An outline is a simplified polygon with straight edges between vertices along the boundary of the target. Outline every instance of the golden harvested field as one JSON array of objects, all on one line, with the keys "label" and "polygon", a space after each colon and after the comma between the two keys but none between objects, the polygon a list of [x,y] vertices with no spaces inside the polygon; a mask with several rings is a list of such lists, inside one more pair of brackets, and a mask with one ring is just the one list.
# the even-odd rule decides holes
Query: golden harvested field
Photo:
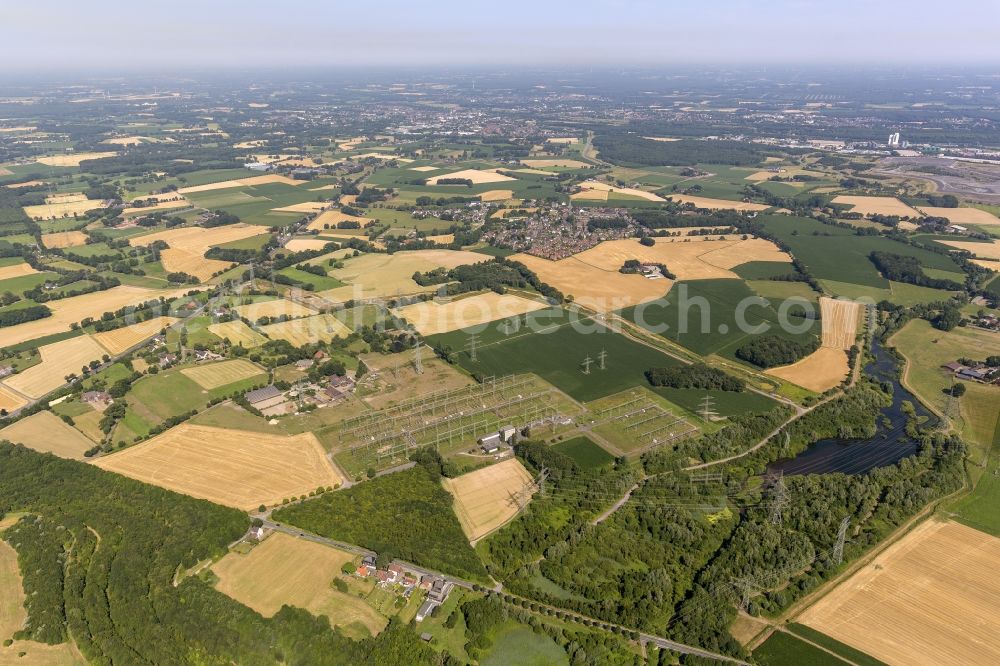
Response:
[{"label": "golden harvested field", "polygon": [[211,390],[248,379],[266,373],[262,368],[249,361],[242,359],[234,359],[200,365],[182,369],[181,373],[196,383],[204,389]]},{"label": "golden harvested field", "polygon": [[8,266],[0,267],[0,281],[22,276],[34,274],[38,272],[32,266],[27,263],[22,261],[22,262]]},{"label": "golden harvested field", "polygon": [[317,238],[294,238],[288,241],[284,247],[291,252],[299,252],[307,250],[318,250],[323,248],[331,241]]},{"label": "golden harvested field", "polygon": [[809,390],[821,393],[840,384],[847,376],[849,372],[849,365],[847,353],[841,349],[824,346],[795,363],[790,365],[768,369],[765,373],[785,380]]},{"label": "golden harvested field", "polygon": [[921,206],[916,209],[928,216],[947,218],[952,224],[965,225],[996,225],[1000,224],[1000,218],[984,210],[973,208],[957,208],[927,207]]},{"label": "golden harvested field", "polygon": [[823,297],[819,298],[822,329],[822,346],[845,350],[850,349],[854,344],[860,317],[864,311],[863,304],[851,301]]},{"label": "golden harvested field", "polygon": [[588,189],[570,195],[571,200],[584,200],[607,201],[609,192],[605,190],[598,190]]},{"label": "golden harvested field", "polygon": [[269,232],[269,228],[241,223],[208,228],[198,227],[185,227],[165,230],[131,238],[129,243],[133,246],[147,246],[158,240],[166,242],[170,248],[182,250],[201,256],[211,247],[263,234]]},{"label": "golden harvested field", "polygon": [[330,205],[328,202],[305,202],[301,203],[272,209],[273,212],[281,212],[302,213],[306,214],[311,213],[316,213],[322,211]]},{"label": "golden harvested field", "polygon": [[893,197],[840,195],[832,199],[832,203],[852,206],[849,212],[855,212],[865,216],[873,214],[892,215],[903,217],[920,217],[920,212]]},{"label": "golden harvested field", "polygon": [[427,185],[436,185],[438,180],[443,178],[450,179],[454,178],[471,180],[474,185],[488,183],[512,181],[516,179],[491,171],[472,169],[443,174],[431,177],[427,179]]},{"label": "golden harvested field", "polygon": [[280,183],[297,186],[309,181],[293,179],[285,176],[274,174],[267,175],[256,176],[195,186],[191,186],[178,189],[179,194],[194,193],[239,187],[249,187],[259,185],[274,183]]},{"label": "golden harvested field", "polygon": [[308,493],[320,486],[335,486],[344,481],[328,460],[320,443],[311,433],[289,436],[195,425],[184,423],[138,445],[96,460],[94,464],[100,468],[195,497],[244,510],[254,510],[261,504],[274,505],[286,498]]},{"label": "golden harvested field", "polygon": [[59,167],[78,167],[82,161],[98,159],[115,156],[119,153],[113,152],[93,152],[77,153],[44,157],[40,157],[36,161],[41,164]]},{"label": "golden harvested field", "polygon": [[581,261],[578,257],[569,257],[556,262],[525,254],[511,255],[510,260],[521,262],[538,275],[541,280],[568,295],[572,295],[577,303],[600,312],[608,312],[659,298],[665,295],[673,284],[670,280],[650,280],[638,275],[621,274],[617,269],[605,270]]},{"label": "golden harvested field", "polygon": [[546,303],[508,294],[501,295],[491,291],[445,303],[430,301],[411,304],[397,310],[397,314],[405,319],[423,335],[432,335],[471,327],[549,307]]},{"label": "golden harvested field", "polygon": [[[345,214],[338,210],[329,210],[321,213],[307,225],[307,229],[322,231],[325,229],[335,230],[338,223],[345,221],[356,222],[363,228],[372,221],[370,218],[356,216]],[[360,229],[352,229],[350,230],[344,230],[360,236],[364,235]]]},{"label": "golden harvested field", "polygon": [[442,484],[455,498],[454,507],[464,532],[471,542],[478,540],[511,520],[521,509],[512,496],[522,492],[522,504],[526,504],[528,496],[523,491],[533,494],[537,489],[530,474],[515,457],[452,479],[442,478]]},{"label": "golden harvested field", "polygon": [[554,137],[546,139],[546,142],[560,145],[571,144],[576,142],[579,140],[575,137]]},{"label": "golden harvested field", "polygon": [[1000,260],[1000,242],[994,240],[988,243],[984,242],[960,241],[943,240],[937,242],[962,250],[968,251],[981,258],[995,260]]},{"label": "golden harvested field", "polygon": [[72,193],[68,193],[54,194],[50,195],[45,198],[45,203],[48,204],[75,203],[73,202],[87,201],[88,197],[81,192],[76,192]]},{"label": "golden harvested field", "polygon": [[7,387],[0,384],[0,408],[9,412],[20,408],[29,402],[26,398],[20,395]]},{"label": "golden harvested field", "polygon": [[82,367],[94,360],[100,360],[106,351],[87,334],[38,347],[42,362],[4,380],[7,386],[29,397],[37,399],[65,384],[65,376],[71,374],[80,375]]},{"label": "golden harvested field", "polygon": [[22,664],[33,666],[86,666],[87,663],[73,643],[50,645],[33,641],[18,640],[13,642],[9,647],[0,647],[0,665],[7,666]]},{"label": "golden harvested field", "polygon": [[450,269],[458,266],[479,263],[490,259],[486,256],[475,252],[440,249],[404,251],[391,255],[381,254],[368,254],[346,260],[344,268],[331,270],[330,276],[350,284],[318,293],[322,297],[341,302],[351,299],[362,299],[429,292],[437,289],[438,285],[421,286],[412,280],[412,273],[429,271],[439,267]]},{"label": "golden harvested field", "polygon": [[589,167],[594,165],[574,159],[556,158],[551,159],[521,159],[520,163],[530,168],[539,169],[557,167],[572,168],[572,169]]},{"label": "golden harvested field", "polygon": [[392,154],[375,152],[352,155],[347,159],[358,160],[372,158],[383,160],[395,160],[400,163],[404,164],[412,162],[412,159],[400,157]]},{"label": "golden harvested field", "polygon": [[314,310],[295,302],[280,298],[235,307],[234,309],[241,317],[245,317],[255,323],[260,317],[277,317],[281,316],[296,317],[302,317],[317,314]]},{"label": "golden harvested field", "polygon": [[76,231],[57,232],[41,235],[41,240],[44,247],[51,249],[58,249],[85,245],[89,237],[83,231],[75,230]]},{"label": "golden harvested field", "polygon": [[995,575],[1000,563],[1000,539],[957,523],[928,520],[920,525],[804,612],[797,620],[889,664],[938,666],[943,664],[988,665],[1000,663],[1000,576]]},{"label": "golden harvested field", "polygon": [[212,324],[208,326],[208,330],[213,334],[223,339],[228,338],[232,344],[250,348],[259,346],[267,342],[267,338],[262,335],[248,326],[241,319],[232,321]]},{"label": "golden harvested field", "polygon": [[326,615],[333,626],[346,626],[357,621],[362,624],[375,636],[388,624],[388,620],[358,597],[337,591],[331,583],[339,575],[342,565],[355,559],[353,554],[301,539],[276,531],[245,555],[233,552],[227,555],[211,568],[219,579],[215,586],[217,590],[267,617],[272,617],[285,605],[306,609],[317,615]]},{"label": "golden harvested field", "polygon": [[490,190],[479,195],[480,200],[484,202],[501,201],[513,198],[514,194],[512,190]]},{"label": "golden harvested field", "polygon": [[[0,641],[10,639],[14,633],[22,628],[27,617],[24,607],[25,596],[22,585],[18,566],[16,550],[0,538]],[[0,652],[0,660],[4,654]]]},{"label": "golden harvested field", "polygon": [[647,200],[659,202],[666,201],[661,197],[652,193],[637,189],[624,187],[618,187],[614,185],[597,181],[589,180],[579,184],[585,190],[606,191],[609,195],[613,193],[637,197]]},{"label": "golden harvested field", "polygon": [[3,332],[4,345],[11,345],[41,337],[70,330],[70,325],[87,317],[99,317],[103,312],[116,310],[126,305],[132,305],[163,296],[169,298],[189,291],[190,287],[168,290],[158,290],[123,285],[107,290],[58,300],[46,303],[53,313],[50,317],[5,328]]},{"label": "golden harvested field", "polygon": [[765,171],[760,171],[754,172],[744,177],[744,179],[755,182],[759,182],[768,180],[772,177],[780,175],[780,174],[774,172],[763,170]]},{"label": "golden harvested field", "polygon": [[330,342],[335,337],[345,338],[350,335],[351,330],[331,314],[319,314],[302,318],[289,320],[284,322],[262,326],[261,330],[271,339],[282,339],[297,347],[316,342]]},{"label": "golden harvested field", "polygon": [[977,265],[995,272],[1000,272],[1000,260],[988,260],[974,259],[970,261]]},{"label": "golden harvested field", "polygon": [[191,202],[183,198],[177,198],[175,199],[165,200],[159,201],[153,205],[141,207],[129,207],[122,210],[121,214],[123,218],[130,218],[158,211],[182,208],[192,206]]},{"label": "golden harvested field", "polygon": [[177,248],[168,248],[160,252],[161,263],[167,272],[181,272],[196,277],[199,281],[204,282],[220,271],[224,271],[232,267],[235,263],[214,259],[206,259],[203,253]]},{"label": "golden harvested field", "polygon": [[57,456],[70,459],[83,460],[85,452],[93,447],[94,443],[79,431],[67,424],[59,417],[49,411],[41,411],[16,422],[0,431],[0,439],[6,439],[14,443],[21,444],[40,452],[52,453]]},{"label": "golden harvested field", "polygon": [[428,241],[444,245],[448,245],[454,242],[455,237],[454,234],[441,234],[439,235],[427,236],[424,238]]},{"label": "golden harvested field", "polygon": [[158,334],[160,330],[174,324],[179,319],[172,317],[163,316],[134,324],[114,330],[93,334],[92,338],[112,355],[119,355],[134,346]]},{"label": "golden harvested field", "polygon": [[105,139],[100,143],[124,146],[132,146],[142,144],[145,137],[137,136],[129,136],[127,137],[120,137]]},{"label": "golden harvested field", "polygon": [[688,203],[693,205],[698,208],[714,210],[723,209],[741,211],[759,211],[766,210],[769,206],[762,204],[726,200],[695,196],[672,194],[668,198],[680,203]]},{"label": "golden harvested field", "polygon": [[[49,183],[47,181],[39,180],[32,180],[19,183],[15,183],[4,185],[4,187],[12,189],[27,187],[46,185]],[[0,172],[2,172],[4,168],[0,167]],[[10,175],[8,174],[4,174],[0,173],[0,175]]]},{"label": "golden harvested field", "polygon": [[422,172],[426,172],[435,171],[439,170],[439,167],[429,166],[422,166],[418,167],[412,167],[408,170]]}]

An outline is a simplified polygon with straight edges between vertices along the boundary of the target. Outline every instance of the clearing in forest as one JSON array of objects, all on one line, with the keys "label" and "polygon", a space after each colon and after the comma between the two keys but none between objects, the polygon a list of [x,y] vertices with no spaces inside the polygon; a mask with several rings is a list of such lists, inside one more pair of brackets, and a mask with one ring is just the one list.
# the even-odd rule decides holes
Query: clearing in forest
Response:
[{"label": "clearing in forest", "polygon": [[467,537],[472,541],[476,541],[508,522],[526,505],[537,488],[530,474],[515,457],[502,462],[450,479],[442,479],[443,486],[455,497],[455,512]]}]

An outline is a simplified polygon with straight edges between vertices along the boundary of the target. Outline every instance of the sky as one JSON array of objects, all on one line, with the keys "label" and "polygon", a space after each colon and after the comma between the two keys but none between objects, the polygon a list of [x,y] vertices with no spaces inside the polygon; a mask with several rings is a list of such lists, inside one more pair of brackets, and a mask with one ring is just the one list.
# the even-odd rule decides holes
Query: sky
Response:
[{"label": "sky", "polygon": [[836,65],[840,63],[970,65],[1000,65],[1000,2],[996,0],[747,0],[462,0],[298,0],[291,2],[268,0],[34,0],[5,3],[0,31],[0,61],[8,72],[103,70],[169,70],[271,66],[489,66],[638,65],[747,64]]}]

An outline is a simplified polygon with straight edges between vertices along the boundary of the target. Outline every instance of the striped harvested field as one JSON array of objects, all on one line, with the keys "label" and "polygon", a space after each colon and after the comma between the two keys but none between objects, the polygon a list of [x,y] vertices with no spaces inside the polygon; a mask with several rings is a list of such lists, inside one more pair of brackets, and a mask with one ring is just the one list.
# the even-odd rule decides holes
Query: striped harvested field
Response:
[{"label": "striped harvested field", "polygon": [[233,359],[214,363],[210,363],[182,369],[181,373],[196,383],[204,389],[211,390],[266,374],[262,368],[249,361],[242,359]]}]

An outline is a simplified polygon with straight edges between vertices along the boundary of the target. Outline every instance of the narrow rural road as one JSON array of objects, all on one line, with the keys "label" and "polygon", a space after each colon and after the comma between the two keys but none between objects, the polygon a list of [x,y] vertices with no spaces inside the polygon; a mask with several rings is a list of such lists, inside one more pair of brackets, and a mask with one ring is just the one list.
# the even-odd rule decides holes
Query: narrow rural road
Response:
[{"label": "narrow rural road", "polygon": [[615,504],[591,522],[592,525],[597,525],[607,519],[628,502],[634,492],[639,489],[641,481],[632,486]]}]

